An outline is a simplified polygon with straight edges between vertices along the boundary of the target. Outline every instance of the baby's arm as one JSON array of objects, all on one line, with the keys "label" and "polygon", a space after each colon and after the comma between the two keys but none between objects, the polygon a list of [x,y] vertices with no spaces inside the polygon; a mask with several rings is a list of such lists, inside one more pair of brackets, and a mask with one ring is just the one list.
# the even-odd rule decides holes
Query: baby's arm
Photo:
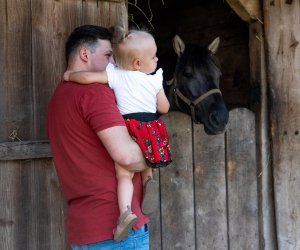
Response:
[{"label": "baby's arm", "polygon": [[88,84],[97,82],[98,83],[108,84],[108,79],[106,71],[98,72],[79,71],[66,71],[64,74],[64,80],[66,81],[70,81],[77,82],[83,84]]},{"label": "baby's arm", "polygon": [[166,96],[163,88],[161,88],[157,94],[157,111],[162,114],[166,114],[168,111],[170,107],[169,101],[168,100]]},{"label": "baby's arm", "polygon": [[156,95],[157,101],[157,111],[162,114],[166,114],[168,111],[170,107],[169,101],[168,100],[166,96],[164,91],[162,81],[163,83],[163,72],[161,68],[159,69],[158,69],[154,75],[148,75],[149,79],[151,79],[152,82],[154,82],[157,90],[158,91]]}]

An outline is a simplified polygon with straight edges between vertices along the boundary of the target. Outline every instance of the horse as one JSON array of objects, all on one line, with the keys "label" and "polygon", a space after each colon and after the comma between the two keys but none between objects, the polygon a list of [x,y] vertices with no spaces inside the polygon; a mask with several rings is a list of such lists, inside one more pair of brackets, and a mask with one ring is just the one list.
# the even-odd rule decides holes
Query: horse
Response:
[{"label": "horse", "polygon": [[170,54],[164,58],[159,58],[158,66],[162,68],[164,72],[164,89],[167,97],[170,103],[170,110],[179,110],[191,116],[194,123],[203,123],[206,134],[213,135],[224,133],[228,122],[229,114],[223,99],[222,94],[219,88],[219,80],[221,75],[221,71],[216,60],[215,55],[219,45],[219,38],[217,37],[210,45],[206,47],[195,44],[185,44],[177,34],[173,40],[173,46],[176,53],[172,60]]}]

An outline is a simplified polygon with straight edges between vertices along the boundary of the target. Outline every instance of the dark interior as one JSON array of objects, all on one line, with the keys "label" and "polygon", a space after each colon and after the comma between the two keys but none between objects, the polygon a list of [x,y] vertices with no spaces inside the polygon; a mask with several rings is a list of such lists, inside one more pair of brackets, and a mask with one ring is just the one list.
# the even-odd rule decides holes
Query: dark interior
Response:
[{"label": "dark interior", "polygon": [[128,1],[129,24],[129,28],[136,27],[149,30],[155,37],[158,48],[158,57],[172,49],[172,39],[176,33],[183,39],[185,43],[196,43],[200,45],[206,46],[215,39],[218,35],[221,41],[219,49],[216,55],[221,65],[222,75],[220,85],[227,107],[230,109],[237,107],[251,107],[249,65],[249,50],[248,46],[249,38],[248,34],[249,30],[248,23],[242,21],[232,9],[228,5],[225,0],[149,0],[145,1]]}]

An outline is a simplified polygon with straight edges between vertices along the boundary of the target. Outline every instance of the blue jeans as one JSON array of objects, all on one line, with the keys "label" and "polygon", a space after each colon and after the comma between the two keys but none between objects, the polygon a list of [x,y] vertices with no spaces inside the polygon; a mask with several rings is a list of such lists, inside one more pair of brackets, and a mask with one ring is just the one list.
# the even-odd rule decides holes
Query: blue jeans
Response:
[{"label": "blue jeans", "polygon": [[71,245],[71,249],[74,250],[149,250],[149,238],[148,225],[146,224],[136,231],[132,230],[130,232],[127,238],[126,238],[120,242],[117,242],[113,240],[107,240],[95,243],[84,245]]}]

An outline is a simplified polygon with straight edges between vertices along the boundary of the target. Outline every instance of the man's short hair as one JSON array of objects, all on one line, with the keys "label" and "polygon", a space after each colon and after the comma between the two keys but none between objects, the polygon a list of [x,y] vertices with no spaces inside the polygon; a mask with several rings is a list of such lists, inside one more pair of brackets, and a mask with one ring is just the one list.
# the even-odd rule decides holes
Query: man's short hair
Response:
[{"label": "man's short hair", "polygon": [[98,39],[111,41],[112,39],[112,33],[107,28],[99,26],[93,25],[85,25],[75,28],[69,36],[66,43],[65,50],[65,56],[67,64],[69,60],[73,53],[80,47],[84,45],[85,46],[91,48],[98,42]]}]

